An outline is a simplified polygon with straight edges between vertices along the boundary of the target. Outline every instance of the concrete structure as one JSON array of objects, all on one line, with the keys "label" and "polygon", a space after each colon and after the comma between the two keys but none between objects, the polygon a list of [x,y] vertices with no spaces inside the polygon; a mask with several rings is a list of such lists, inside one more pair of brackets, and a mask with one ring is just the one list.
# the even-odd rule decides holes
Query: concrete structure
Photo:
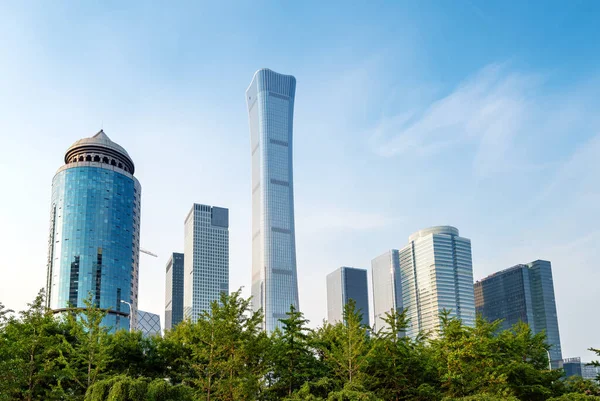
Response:
[{"label": "concrete structure", "polygon": [[440,313],[444,310],[450,311],[450,316],[461,318],[464,325],[475,326],[475,307],[474,303],[471,243],[469,239],[460,237],[458,229],[448,226],[438,226],[418,231],[409,237],[409,244],[399,251],[402,286],[402,307],[407,309],[407,315],[410,320],[410,325],[406,334],[412,338],[417,336],[419,332],[426,332],[435,337],[440,325]]},{"label": "concrete structure", "polygon": [[144,337],[157,336],[155,335],[161,336],[161,331],[160,318],[158,314],[155,314],[139,310],[137,312],[137,324],[134,329],[141,331]]},{"label": "concrete structure", "polygon": [[[129,329],[130,311],[134,327],[138,298],[141,185],[134,176],[134,163],[124,148],[115,143],[101,130],[92,137],[79,140],[68,149],[64,158],[65,165],[59,168],[53,179],[46,293],[48,307],[56,312],[85,307],[84,300],[90,297],[94,304],[108,312],[102,324],[114,329]],[[132,312],[126,307],[121,301],[132,304]]]},{"label": "concrete structure", "polygon": [[369,306],[367,270],[350,267],[342,267],[327,275],[327,297],[328,319],[329,323],[333,324],[343,321],[344,317],[344,309],[346,305],[351,299],[355,301],[356,306],[356,310],[362,314],[362,323],[369,327]]},{"label": "concrete structure", "polygon": [[212,301],[219,301],[221,292],[229,293],[229,218],[228,209],[208,205],[194,204],[185,220],[184,247],[184,318],[188,318],[194,322],[203,311],[210,312]]},{"label": "concrete structure", "polygon": [[184,295],[184,254],[180,253],[172,253],[166,266],[165,295],[165,330],[170,330],[183,320],[184,315],[183,311]]},{"label": "concrete structure", "polygon": [[534,333],[545,332],[547,337],[548,344],[551,345],[550,353],[553,366],[557,368],[562,357],[551,266],[549,261],[537,260],[528,264],[521,264],[493,274],[475,283],[476,311],[489,321],[503,320],[501,328],[508,329],[520,321],[528,323]]},{"label": "concrete structure", "polygon": [[267,69],[262,69],[256,72],[246,93],[251,139],[252,193],[252,305],[254,310],[262,309],[264,315],[263,328],[269,332],[282,325],[278,320],[286,317],[291,305],[299,309],[296,259],[293,178],[293,116],[296,81],[293,76],[279,74]]},{"label": "concrete structure", "polygon": [[378,331],[389,327],[384,320],[387,314],[393,311],[402,311],[402,281],[400,271],[400,259],[398,250],[393,249],[372,260],[371,264],[374,324],[374,329]]}]

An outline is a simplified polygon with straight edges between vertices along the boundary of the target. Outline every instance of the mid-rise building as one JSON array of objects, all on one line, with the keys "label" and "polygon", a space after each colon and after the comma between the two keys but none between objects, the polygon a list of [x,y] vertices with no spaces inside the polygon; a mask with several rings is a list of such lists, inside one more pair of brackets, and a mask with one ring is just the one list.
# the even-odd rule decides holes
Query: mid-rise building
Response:
[{"label": "mid-rise building", "polygon": [[557,367],[562,357],[551,266],[549,261],[537,260],[528,264],[521,264],[493,274],[475,283],[474,288],[475,292],[477,313],[490,321],[502,320],[501,329],[509,329],[515,324],[521,321],[528,324],[534,333],[545,332],[548,344],[551,345],[550,354],[553,366]]},{"label": "mid-rise building", "polygon": [[459,236],[459,230],[449,226],[438,226],[421,230],[409,236],[409,244],[399,251],[401,280],[402,284],[402,307],[407,310],[407,316],[410,320],[406,334],[412,338],[416,337],[420,332],[428,333],[432,336],[436,336],[440,325],[440,315],[444,310],[449,312],[449,316],[460,318],[465,325],[474,326],[475,322],[475,306],[474,301],[471,244],[470,240]]},{"label": "mid-rise building", "polygon": [[400,265],[399,250],[392,249],[372,260],[371,265],[374,321],[374,329],[377,331],[384,329],[388,326],[385,320],[387,314],[392,312],[392,310],[399,311],[403,310],[402,297],[402,281],[400,271]]},{"label": "mid-rise building", "polygon": [[354,300],[357,311],[362,314],[362,324],[369,327],[369,304],[368,293],[367,270],[350,267],[342,267],[327,275],[327,299],[328,319],[329,323],[334,324],[338,322],[342,322],[344,318],[344,309],[351,299]]},{"label": "mid-rise building", "polygon": [[220,300],[221,292],[229,293],[229,218],[228,209],[219,207],[199,204],[194,204],[185,221],[184,246],[184,318],[195,322],[203,311],[211,312],[211,302]]},{"label": "mid-rise building", "polygon": [[[84,300],[91,298],[93,304],[108,311],[102,323],[114,330],[129,329],[131,316],[134,327],[138,300],[138,288],[141,186],[134,176],[135,169],[133,161],[124,148],[115,143],[101,130],[92,137],[79,140],[66,150],[63,166],[59,168],[53,179],[52,191],[49,245],[46,291],[47,307],[56,312],[85,307]],[[132,305],[131,312],[126,305],[120,301],[124,301]]]},{"label": "mid-rise building", "polygon": [[569,377],[574,376],[582,377],[582,365],[580,357],[573,357],[571,358],[566,358],[561,361],[559,365],[564,371],[565,377]]},{"label": "mid-rise building", "polygon": [[591,364],[583,362],[581,367],[582,371],[582,377],[586,379],[599,381],[600,375],[600,367],[589,365]]},{"label": "mid-rise building", "polygon": [[183,311],[184,295],[184,254],[180,253],[172,253],[166,267],[166,273],[165,304],[165,330],[170,330],[183,320],[184,315]]},{"label": "mid-rise building", "polygon": [[264,318],[263,329],[269,332],[281,326],[280,319],[286,318],[291,305],[299,309],[296,261],[293,178],[293,116],[296,81],[293,76],[279,74],[267,69],[261,69],[256,72],[246,93],[251,138],[252,202],[252,306],[254,310],[262,309]]},{"label": "mid-rise building", "polygon": [[161,331],[160,318],[158,314],[155,314],[139,310],[137,312],[137,323],[134,329],[141,331],[144,337],[159,336],[161,335]]}]

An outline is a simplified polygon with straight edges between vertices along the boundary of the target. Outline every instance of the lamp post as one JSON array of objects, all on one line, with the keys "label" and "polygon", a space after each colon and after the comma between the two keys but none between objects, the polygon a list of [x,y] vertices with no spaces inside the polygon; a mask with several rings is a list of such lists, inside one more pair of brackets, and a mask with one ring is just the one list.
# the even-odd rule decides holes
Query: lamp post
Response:
[{"label": "lamp post", "polygon": [[127,302],[128,301],[121,300],[120,302],[125,304],[129,306],[129,331],[132,332],[132,318],[133,320],[132,311],[132,307],[131,303]]},{"label": "lamp post", "polygon": [[551,360],[551,356],[550,355],[549,350],[546,349],[547,355],[548,356],[549,370],[552,370]]}]

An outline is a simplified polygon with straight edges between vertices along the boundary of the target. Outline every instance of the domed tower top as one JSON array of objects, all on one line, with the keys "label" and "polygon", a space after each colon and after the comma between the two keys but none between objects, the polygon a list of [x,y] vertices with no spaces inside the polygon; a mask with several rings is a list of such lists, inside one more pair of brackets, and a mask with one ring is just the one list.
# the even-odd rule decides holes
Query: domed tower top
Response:
[{"label": "domed tower top", "polygon": [[91,162],[106,163],[121,169],[133,175],[135,168],[133,161],[124,148],[111,140],[101,129],[100,131],[90,138],[84,138],[77,141],[69,147],[65,154],[64,160],[66,164],[78,162]]}]

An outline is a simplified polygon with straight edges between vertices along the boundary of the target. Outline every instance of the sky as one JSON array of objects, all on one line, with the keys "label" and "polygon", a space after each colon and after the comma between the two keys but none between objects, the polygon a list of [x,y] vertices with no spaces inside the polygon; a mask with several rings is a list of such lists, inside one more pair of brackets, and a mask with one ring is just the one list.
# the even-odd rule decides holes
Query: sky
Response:
[{"label": "sky", "polygon": [[163,315],[165,266],[171,252],[183,251],[183,221],[194,202],[225,207],[230,209],[230,287],[249,295],[251,276],[251,207],[250,144],[245,91],[257,69],[265,67],[297,77],[294,125],[294,175],[300,308],[315,327],[326,317],[325,276],[342,265],[369,268],[372,259],[390,249],[404,247],[411,232],[434,225],[452,225],[472,241],[474,280],[517,264],[544,258],[552,262],[563,356],[590,359],[589,347],[600,348],[600,265],[600,185],[600,48],[600,3],[591,1],[485,1],[275,2],[255,0],[214,2],[68,1],[2,1],[0,10],[0,302],[15,310],[23,310],[45,284],[52,176],[63,163],[64,152],[75,141],[103,130],[131,154],[142,189],[141,245],[160,257],[141,255],[139,308]]}]

